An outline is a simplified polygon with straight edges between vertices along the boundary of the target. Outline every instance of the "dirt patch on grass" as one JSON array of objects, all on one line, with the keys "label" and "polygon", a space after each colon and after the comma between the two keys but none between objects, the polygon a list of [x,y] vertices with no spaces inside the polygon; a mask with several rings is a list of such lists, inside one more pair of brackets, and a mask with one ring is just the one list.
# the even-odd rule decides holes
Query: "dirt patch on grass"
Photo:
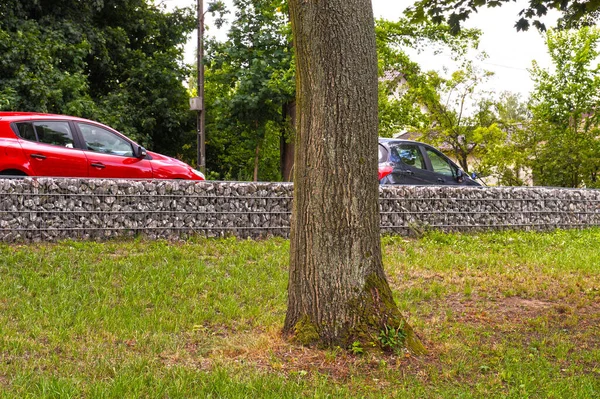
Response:
[{"label": "dirt patch on grass", "polygon": [[[340,348],[325,350],[306,347],[291,343],[278,333],[273,333],[259,337],[250,338],[255,341],[259,340],[263,342],[264,347],[256,348],[247,347],[243,350],[232,348],[219,348],[202,358],[197,358],[192,362],[186,362],[202,370],[207,370],[224,363],[236,367],[244,367],[251,365],[253,369],[261,372],[278,374],[290,378],[310,378],[318,375],[330,378],[334,381],[345,383],[364,378],[371,379],[379,385],[388,383],[379,375],[390,368],[401,369],[414,369],[424,362],[423,358],[418,359],[408,354],[399,355],[376,352],[368,352],[360,355],[356,355],[347,350]],[[173,356],[167,356],[171,365],[175,364]]]},{"label": "dirt patch on grass", "polygon": [[512,298],[507,298],[501,301],[502,308],[506,310],[509,313],[523,312],[528,313],[541,311],[549,308],[553,306],[553,304],[549,302],[534,299],[530,299],[515,297],[510,297]]},{"label": "dirt patch on grass", "polygon": [[463,298],[459,295],[452,295],[447,303],[448,308],[455,314],[459,320],[469,323],[470,322],[485,321],[489,323],[500,324],[508,322],[518,324],[524,320],[535,317],[552,310],[555,305],[553,302],[516,297],[502,298],[489,298],[483,299],[475,296],[467,298]]},{"label": "dirt patch on grass", "polygon": [[[413,314],[412,318],[424,324],[420,333],[429,351],[427,356],[415,357],[408,353],[388,354],[367,350],[361,355],[354,354],[344,348],[323,350],[303,347],[290,343],[281,336],[277,328],[273,327],[268,331],[245,333],[219,331],[218,339],[209,350],[199,351],[191,344],[189,354],[164,355],[163,360],[171,365],[184,364],[204,370],[211,369],[214,365],[223,363],[239,367],[251,366],[256,370],[283,375],[290,378],[303,378],[315,375],[325,375],[335,381],[349,383],[368,380],[371,385],[384,386],[390,382],[389,373],[394,373],[398,376],[411,376],[425,382],[439,378],[453,380],[458,378],[466,384],[470,384],[470,374],[463,371],[458,375],[454,364],[461,361],[460,353],[466,350],[476,350],[483,357],[498,356],[499,348],[512,345],[526,349],[531,342],[558,334],[576,344],[576,351],[599,347],[600,304],[579,306],[575,303],[516,297],[481,298],[473,295],[452,294],[429,302],[429,308],[435,311],[425,314]],[[582,372],[593,373],[595,369],[582,363]],[[472,372],[480,372],[474,364]],[[450,360],[458,355],[459,359]]]}]

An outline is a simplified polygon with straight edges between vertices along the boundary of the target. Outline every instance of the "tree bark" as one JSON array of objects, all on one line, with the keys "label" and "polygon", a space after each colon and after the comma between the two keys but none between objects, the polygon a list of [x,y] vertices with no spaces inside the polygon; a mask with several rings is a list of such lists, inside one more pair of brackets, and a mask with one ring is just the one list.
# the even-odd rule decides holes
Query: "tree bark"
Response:
[{"label": "tree bark", "polygon": [[424,349],[409,326],[405,324],[395,303],[383,270],[380,242],[377,166],[378,124],[377,99],[378,95],[377,64],[373,14],[370,0],[289,0],[297,68],[297,110],[294,177],[294,202],[292,215],[288,307],[283,331],[303,344],[347,347],[357,340],[364,345],[377,342],[377,336],[387,326],[395,328],[402,326],[407,336],[407,344],[417,352]]},{"label": "tree bark", "polygon": [[258,174],[259,162],[260,148],[260,144],[259,142],[256,146],[255,151],[254,165],[253,172],[253,181],[256,182],[258,181]]},{"label": "tree bark", "polygon": [[[283,181],[291,181],[294,162],[294,137],[293,130],[295,125],[296,115],[296,106],[295,102],[283,104],[283,116],[286,127],[284,128],[280,137],[280,169]],[[290,126],[286,126],[289,120]]]}]

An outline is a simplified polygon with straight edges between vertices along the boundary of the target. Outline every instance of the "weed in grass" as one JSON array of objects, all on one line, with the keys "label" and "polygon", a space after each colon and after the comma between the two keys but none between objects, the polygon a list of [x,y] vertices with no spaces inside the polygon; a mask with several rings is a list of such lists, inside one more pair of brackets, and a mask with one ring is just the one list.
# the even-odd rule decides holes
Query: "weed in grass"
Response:
[{"label": "weed in grass", "polygon": [[405,342],[407,335],[404,329],[404,325],[402,324],[396,327],[385,325],[383,329],[379,332],[378,340],[381,346],[385,350],[393,351],[396,355],[400,355],[405,349]]},{"label": "weed in grass", "polygon": [[325,361],[329,363],[334,363],[343,352],[343,350],[338,346],[335,347],[331,349],[327,349],[324,351],[325,357]]},{"label": "weed in grass", "polygon": [[463,291],[464,295],[468,298],[472,296],[473,290],[472,284],[470,280],[467,280],[465,283]]},{"label": "weed in grass", "polygon": [[434,281],[430,283],[429,288],[432,297],[437,299],[441,298],[446,291],[446,286],[440,282]]},{"label": "weed in grass", "polygon": [[352,353],[355,355],[360,355],[364,354],[364,350],[361,343],[358,341],[354,341],[351,346],[350,349],[351,353]]}]

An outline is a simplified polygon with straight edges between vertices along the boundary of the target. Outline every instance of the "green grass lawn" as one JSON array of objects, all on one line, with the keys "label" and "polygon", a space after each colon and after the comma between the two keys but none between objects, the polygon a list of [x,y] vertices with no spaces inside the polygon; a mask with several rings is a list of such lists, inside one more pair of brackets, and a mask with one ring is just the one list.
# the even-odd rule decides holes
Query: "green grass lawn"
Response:
[{"label": "green grass lawn", "polygon": [[285,315],[289,242],[281,239],[258,241],[200,238],[178,243],[139,240],[98,243],[68,242],[38,245],[0,245],[0,398],[287,398],[310,397],[489,398],[600,398],[600,230],[560,231],[545,234],[512,232],[465,235],[430,233],[422,238],[383,237],[384,265],[399,306],[428,349],[426,356],[365,353],[359,356],[343,349],[321,350],[294,346],[278,335]]}]

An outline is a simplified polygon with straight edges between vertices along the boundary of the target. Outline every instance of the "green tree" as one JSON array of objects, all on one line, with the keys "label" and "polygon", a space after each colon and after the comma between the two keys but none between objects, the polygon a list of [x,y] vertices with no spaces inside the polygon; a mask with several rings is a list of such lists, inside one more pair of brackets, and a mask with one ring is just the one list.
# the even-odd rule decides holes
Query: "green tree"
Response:
[{"label": "green tree", "polygon": [[[527,5],[518,13],[519,17],[515,24],[516,30],[528,30],[531,24],[541,30],[545,30],[545,25],[542,21],[543,17],[552,9],[560,11],[563,15],[559,22],[560,28],[570,28],[595,25],[600,15],[600,2],[593,0],[529,0]],[[461,23],[468,19],[472,13],[483,7],[494,8],[515,0],[420,0],[407,10],[406,14],[410,16],[413,21],[419,21],[430,18],[437,23],[447,22],[454,33],[461,30]]]},{"label": "green tree", "polygon": [[110,125],[150,148],[173,155],[177,154],[194,125],[193,114],[188,111],[188,95],[182,82],[189,72],[183,63],[183,46],[187,35],[195,26],[195,20],[191,10],[177,10],[166,14],[147,0],[5,0],[0,5],[0,109],[70,114],[95,119]]},{"label": "green tree", "polygon": [[546,37],[546,43],[554,67],[553,71],[542,69],[534,62],[531,74],[535,84],[532,99],[531,109],[533,117],[532,123],[533,135],[528,139],[536,144],[530,146],[530,159],[536,185],[575,187],[583,186],[592,187],[599,187],[598,174],[600,170],[600,112],[600,66],[597,59],[599,55],[600,32],[598,28],[585,27],[579,30],[556,31],[548,30]]},{"label": "green tree", "polygon": [[[206,87],[209,139],[207,150],[210,169],[223,178],[252,179],[260,162],[260,179],[278,179],[277,161],[285,162],[285,154],[277,151],[293,140],[293,132],[286,121],[293,112],[294,80],[295,68],[292,57],[289,21],[283,17],[286,9],[279,1],[256,1],[251,4],[247,1],[234,3],[241,10],[232,24],[232,29],[225,43],[210,41]],[[425,97],[434,95],[417,63],[412,62],[407,49],[418,51],[435,47],[437,52],[446,50],[458,57],[464,56],[468,48],[476,47],[479,35],[477,30],[467,30],[453,36],[447,26],[430,24],[412,25],[406,18],[395,22],[380,20],[376,22],[376,32],[379,63],[379,133],[385,137],[405,128],[422,127],[429,123],[428,115],[421,109]],[[255,66],[263,68],[257,72]]]},{"label": "green tree", "polygon": [[529,149],[532,144],[530,140],[531,136],[531,115],[526,103],[522,101],[518,93],[502,92],[498,100],[494,101],[494,106],[497,117],[497,126],[501,131],[496,140],[488,141],[480,149],[477,155],[478,160],[475,165],[477,172],[483,176],[494,178],[498,185],[519,186],[528,183],[530,178],[528,155]]},{"label": "green tree", "polygon": [[279,149],[281,136],[289,133],[286,108],[295,98],[293,51],[291,47],[290,27],[287,18],[287,8],[282,0],[235,0],[234,5],[237,11],[226,41],[222,43],[213,40],[209,41],[207,51],[206,99],[207,103],[207,157],[209,169],[217,173],[222,177],[243,180],[280,180]]},{"label": "green tree", "polygon": [[331,0],[326,2],[290,0],[290,8],[297,68],[297,119],[294,182],[294,199],[291,232],[290,266],[288,290],[288,307],[283,330],[303,344],[350,347],[356,340],[364,345],[377,342],[377,337],[384,331],[401,331],[409,346],[416,350],[423,349],[410,327],[404,323],[384,274],[380,244],[377,168],[378,108],[378,71],[372,7],[370,0]]},{"label": "green tree", "polygon": [[479,88],[492,74],[475,68],[468,61],[461,70],[454,71],[449,79],[445,79],[436,74],[430,74],[429,79],[430,85],[435,88],[435,95],[431,96],[427,104],[431,125],[421,130],[423,140],[442,148],[448,147],[447,152],[454,157],[465,172],[470,172],[471,157],[481,157],[487,149],[505,141],[505,134],[497,125],[498,120],[494,110],[494,103],[488,95]]},{"label": "green tree", "polygon": [[413,62],[414,54],[426,49],[435,53],[449,52],[454,60],[462,59],[469,49],[477,47],[480,34],[479,30],[464,30],[455,35],[451,34],[449,26],[437,25],[427,21],[414,25],[407,18],[402,18],[397,21],[376,20],[376,33],[379,70],[379,132],[381,136],[388,137],[403,130],[418,130],[427,128],[431,123],[428,107],[431,103],[437,101],[436,87],[432,84],[431,73],[423,71],[417,62]]}]

